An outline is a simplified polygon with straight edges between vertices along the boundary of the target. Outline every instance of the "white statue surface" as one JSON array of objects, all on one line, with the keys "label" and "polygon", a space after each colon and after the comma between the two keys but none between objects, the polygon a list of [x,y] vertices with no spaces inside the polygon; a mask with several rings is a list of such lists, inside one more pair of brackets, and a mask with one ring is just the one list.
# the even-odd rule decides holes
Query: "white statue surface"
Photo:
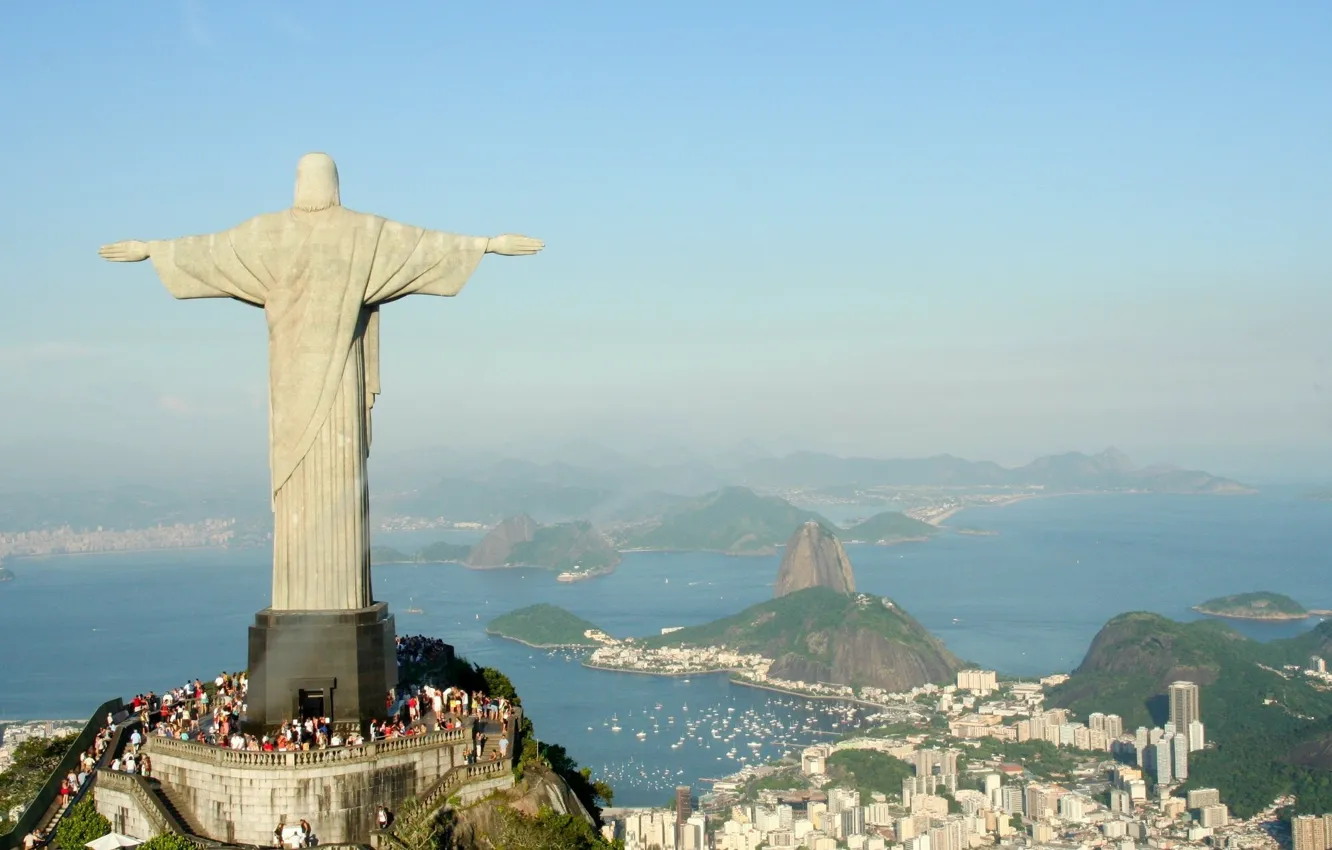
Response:
[{"label": "white statue surface", "polygon": [[371,408],[380,389],[378,354],[379,306],[411,294],[456,296],[486,253],[514,256],[535,254],[544,248],[542,241],[524,236],[470,237],[415,227],[341,207],[337,169],[330,156],[312,152],[298,163],[294,205],[288,210],[258,215],[225,232],[160,241],[126,241],[103,246],[98,253],[111,262],[151,261],[170,294],[179,299],[230,298],[264,309],[269,331],[269,420],[274,532],[272,609],[279,610],[344,610],[372,605],[366,464],[371,436]]}]

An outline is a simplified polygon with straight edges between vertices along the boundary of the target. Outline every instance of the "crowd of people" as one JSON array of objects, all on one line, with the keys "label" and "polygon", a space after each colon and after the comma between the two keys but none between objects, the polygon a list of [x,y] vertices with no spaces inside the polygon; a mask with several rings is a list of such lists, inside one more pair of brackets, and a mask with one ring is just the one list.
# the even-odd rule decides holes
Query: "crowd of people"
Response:
[{"label": "crowd of people", "polygon": [[[112,754],[108,769],[151,777],[151,758],[141,750],[148,734],[239,750],[279,752],[362,745],[368,740],[360,731],[339,729],[328,716],[291,719],[268,734],[256,736],[241,729],[248,684],[245,673],[223,673],[207,685],[199,678],[159,695],[152,691],[134,696],[128,707],[128,718],[137,718],[141,726],[132,729],[120,753]],[[368,724],[369,741],[407,737],[432,731],[463,728],[472,720],[472,742],[467,759],[470,764],[483,760],[490,737],[486,730],[498,723],[499,739],[487,758],[498,761],[507,757],[514,708],[507,699],[489,696],[481,690],[418,684],[386,694],[387,720]],[[117,723],[110,713],[105,724],[78,763],[61,782],[59,803],[63,811],[87,783],[112,743]],[[395,643],[399,667],[429,663],[451,654],[451,648],[440,639],[421,636],[398,636]],[[274,847],[299,848],[318,844],[308,822],[303,820],[293,828],[282,822],[274,831]],[[35,830],[24,838],[24,850],[36,850],[50,838]],[[375,818],[382,829],[390,823],[393,815],[381,805]]]},{"label": "crowd of people", "polygon": [[396,650],[398,663],[400,668],[408,664],[421,664],[445,656],[451,652],[451,647],[440,639],[421,635],[405,636],[396,636]]},{"label": "crowd of people", "polygon": [[[62,812],[67,809],[73,800],[90,780],[99,763],[112,741],[116,724],[112,714],[108,714],[104,725],[97,734],[93,742],[79,757],[77,762],[62,779],[58,794],[58,805]],[[25,836],[23,842],[24,850],[33,850],[46,844],[51,837],[37,828]],[[143,767],[136,763],[135,769],[150,769],[145,756]]]}]

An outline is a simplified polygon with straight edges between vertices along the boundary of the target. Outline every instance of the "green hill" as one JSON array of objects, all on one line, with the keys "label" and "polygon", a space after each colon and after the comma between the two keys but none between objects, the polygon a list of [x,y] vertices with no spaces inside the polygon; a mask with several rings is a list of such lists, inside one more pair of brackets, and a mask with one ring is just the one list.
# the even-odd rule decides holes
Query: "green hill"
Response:
[{"label": "green hill", "polygon": [[407,563],[415,562],[416,558],[395,548],[386,546],[372,546],[370,550],[370,560],[372,565],[384,564]]},{"label": "green hill", "polygon": [[1202,603],[1193,609],[1199,612],[1215,616],[1240,619],[1285,620],[1292,619],[1306,619],[1310,613],[1304,606],[1288,596],[1268,591],[1259,591],[1215,598]]},{"label": "green hill", "polygon": [[769,674],[783,679],[885,688],[892,691],[902,691],[927,682],[950,682],[962,663],[936,638],[891,600],[866,594],[845,594],[823,587],[812,587],[759,603],[736,615],[641,641],[644,646],[724,646],[740,652],[761,654],[775,660]]},{"label": "green hill", "polygon": [[487,633],[542,648],[562,646],[597,646],[598,642],[584,636],[586,631],[596,629],[593,624],[558,606],[542,603],[515,610],[497,617],[487,625]]},{"label": "green hill", "polygon": [[1311,655],[1332,648],[1332,621],[1296,638],[1265,643],[1249,640],[1220,621],[1177,622],[1153,613],[1135,612],[1114,617],[1097,634],[1084,659],[1068,681],[1051,690],[1046,703],[1085,715],[1093,711],[1121,714],[1126,729],[1164,724],[1168,711],[1167,688],[1172,681],[1187,680],[1201,685],[1201,716],[1212,748],[1191,755],[1189,787],[1217,787],[1233,813],[1248,818],[1286,790],[1301,793],[1300,806],[1332,805],[1332,752],[1318,746],[1332,731],[1332,691],[1318,689],[1299,672],[1283,670],[1285,664],[1304,664]]},{"label": "green hill", "polygon": [[935,526],[908,516],[900,512],[881,512],[839,533],[839,537],[847,542],[886,543],[925,539],[939,533],[939,529]]},{"label": "green hill", "polygon": [[732,554],[770,554],[806,521],[816,521],[830,528],[835,527],[818,514],[800,509],[777,497],[763,497],[744,487],[728,487],[668,510],[654,528],[632,534],[624,543],[624,547],[684,551],[714,551]]},{"label": "green hill", "polygon": [[420,561],[430,563],[460,563],[464,562],[471,550],[471,546],[463,544],[457,544],[444,541],[437,541],[424,547],[418,551],[417,556]]},{"label": "green hill", "polygon": [[580,565],[585,571],[602,572],[612,569],[620,563],[620,555],[590,523],[583,521],[539,527],[530,540],[516,543],[510,551],[506,561],[510,565],[536,566],[560,570],[568,570]]},{"label": "green hill", "polygon": [[388,546],[371,546],[370,557],[372,565],[387,564],[422,563],[462,563],[466,558],[472,547],[443,541],[439,541],[428,545],[414,553],[409,554]]}]

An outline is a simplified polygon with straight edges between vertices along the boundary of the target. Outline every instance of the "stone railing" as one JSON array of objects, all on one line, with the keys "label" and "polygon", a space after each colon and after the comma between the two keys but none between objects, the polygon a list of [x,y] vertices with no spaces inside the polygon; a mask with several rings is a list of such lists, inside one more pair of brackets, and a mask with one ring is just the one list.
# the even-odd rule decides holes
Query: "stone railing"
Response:
[{"label": "stone railing", "polygon": [[438,807],[443,805],[454,792],[469,783],[511,773],[519,755],[517,748],[519,744],[518,732],[523,716],[521,708],[515,707],[511,715],[508,734],[508,750],[505,758],[492,761],[486,761],[456,766],[444,774],[430,787],[418,796],[422,803],[429,807]]},{"label": "stone railing", "polygon": [[176,756],[195,761],[207,761],[221,766],[259,768],[286,768],[320,766],[370,760],[398,753],[465,743],[470,740],[472,720],[465,717],[463,727],[396,738],[383,739],[355,746],[345,746],[317,750],[275,751],[270,752],[233,749],[191,741],[184,741],[159,735],[148,735],[144,747],[148,752]]},{"label": "stone railing", "polygon": [[159,782],[139,775],[99,768],[96,774],[97,784],[108,789],[129,794],[139,806],[157,834],[169,833],[181,836],[201,850],[215,850],[225,845],[220,842],[194,834],[188,824],[182,821],[176,813],[167,808],[155,790]]},{"label": "stone railing", "polygon": [[511,758],[501,760],[489,761],[460,765],[450,770],[420,796],[420,800],[428,807],[437,807],[443,805],[455,791],[460,789],[470,782],[492,778],[512,772],[513,762]]}]

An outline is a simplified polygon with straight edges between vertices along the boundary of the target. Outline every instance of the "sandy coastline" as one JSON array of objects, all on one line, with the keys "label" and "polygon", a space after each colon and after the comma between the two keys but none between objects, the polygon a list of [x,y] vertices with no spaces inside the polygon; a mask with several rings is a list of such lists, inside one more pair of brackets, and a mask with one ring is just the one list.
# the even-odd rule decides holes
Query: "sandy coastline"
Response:
[{"label": "sandy coastline", "polygon": [[513,641],[532,648],[547,650],[554,649],[594,649],[601,644],[535,644],[524,640],[487,629],[484,634],[506,640]]}]

